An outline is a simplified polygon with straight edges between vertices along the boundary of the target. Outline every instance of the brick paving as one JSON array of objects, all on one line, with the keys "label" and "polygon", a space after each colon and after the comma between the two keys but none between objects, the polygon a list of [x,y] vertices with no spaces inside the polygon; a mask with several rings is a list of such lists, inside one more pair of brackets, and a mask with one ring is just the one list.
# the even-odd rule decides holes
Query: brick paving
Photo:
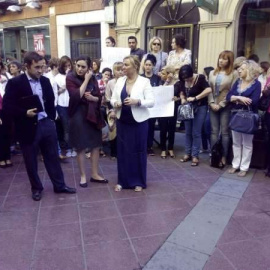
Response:
[{"label": "brick paving", "polygon": [[[68,163],[62,165],[66,181],[68,185],[77,187],[78,191],[76,195],[54,194],[43,163],[39,161],[39,169],[44,185],[43,199],[39,202],[34,202],[31,198],[30,188],[21,157],[14,157],[14,166],[0,171],[0,270],[87,270],[130,270],[141,269],[164,242],[171,233],[185,218],[191,210],[223,172],[217,169],[209,167],[206,154],[202,155],[200,166],[192,169],[189,163],[179,163],[179,155],[184,150],[180,146],[177,150],[177,159],[168,158],[164,161],[158,156],[148,158],[148,188],[141,193],[137,193],[131,190],[124,190],[119,193],[114,193],[113,188],[117,180],[117,173],[116,162],[104,157],[100,162],[100,172],[111,181],[108,185],[90,183],[86,190],[79,187],[79,175],[76,160],[71,158]],[[208,261],[204,269],[209,270],[241,269],[264,270],[270,269],[270,179],[264,178],[263,173],[259,171],[255,175],[218,243],[214,253]]]}]

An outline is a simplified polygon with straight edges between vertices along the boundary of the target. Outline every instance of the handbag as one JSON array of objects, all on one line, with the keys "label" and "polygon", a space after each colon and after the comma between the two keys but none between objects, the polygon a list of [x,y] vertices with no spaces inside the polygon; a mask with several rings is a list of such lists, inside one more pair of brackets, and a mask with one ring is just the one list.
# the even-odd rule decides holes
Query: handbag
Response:
[{"label": "handbag", "polygon": [[222,168],[225,166],[221,163],[223,155],[224,152],[222,144],[222,141],[221,136],[213,146],[211,149],[211,155],[210,162],[210,166],[217,168],[223,169]]},{"label": "handbag", "polygon": [[187,103],[183,104],[178,107],[177,120],[178,121],[180,121],[194,119],[194,109],[192,104],[190,103]]},{"label": "handbag", "polygon": [[254,134],[258,130],[259,124],[259,117],[257,113],[255,113],[249,109],[248,111],[242,110],[240,110],[233,114],[230,121],[229,126],[231,130],[241,133],[248,134]]}]

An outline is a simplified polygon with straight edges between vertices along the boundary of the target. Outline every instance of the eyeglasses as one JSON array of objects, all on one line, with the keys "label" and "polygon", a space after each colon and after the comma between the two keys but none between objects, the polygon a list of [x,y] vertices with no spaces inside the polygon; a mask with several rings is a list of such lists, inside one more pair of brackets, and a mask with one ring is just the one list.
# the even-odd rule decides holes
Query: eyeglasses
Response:
[{"label": "eyeglasses", "polygon": [[154,46],[160,46],[162,44],[158,43],[153,43]]}]

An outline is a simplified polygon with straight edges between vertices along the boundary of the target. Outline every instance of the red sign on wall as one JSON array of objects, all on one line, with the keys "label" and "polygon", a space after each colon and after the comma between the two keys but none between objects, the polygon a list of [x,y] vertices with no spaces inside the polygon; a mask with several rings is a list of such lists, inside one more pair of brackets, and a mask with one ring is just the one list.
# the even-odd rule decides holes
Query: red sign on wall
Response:
[{"label": "red sign on wall", "polygon": [[44,39],[44,35],[42,34],[33,34],[34,50],[39,54],[42,56],[45,56],[45,52]]}]

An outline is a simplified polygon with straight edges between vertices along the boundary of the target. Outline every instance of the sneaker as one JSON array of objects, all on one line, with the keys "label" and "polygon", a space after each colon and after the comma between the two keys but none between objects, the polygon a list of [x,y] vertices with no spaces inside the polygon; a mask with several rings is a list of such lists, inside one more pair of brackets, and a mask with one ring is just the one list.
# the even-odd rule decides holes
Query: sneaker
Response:
[{"label": "sneaker", "polygon": [[71,154],[71,157],[76,157],[77,155],[77,153],[74,149]]},{"label": "sneaker", "polygon": [[72,155],[72,151],[71,150],[67,150],[66,155],[66,157],[71,157]]}]

